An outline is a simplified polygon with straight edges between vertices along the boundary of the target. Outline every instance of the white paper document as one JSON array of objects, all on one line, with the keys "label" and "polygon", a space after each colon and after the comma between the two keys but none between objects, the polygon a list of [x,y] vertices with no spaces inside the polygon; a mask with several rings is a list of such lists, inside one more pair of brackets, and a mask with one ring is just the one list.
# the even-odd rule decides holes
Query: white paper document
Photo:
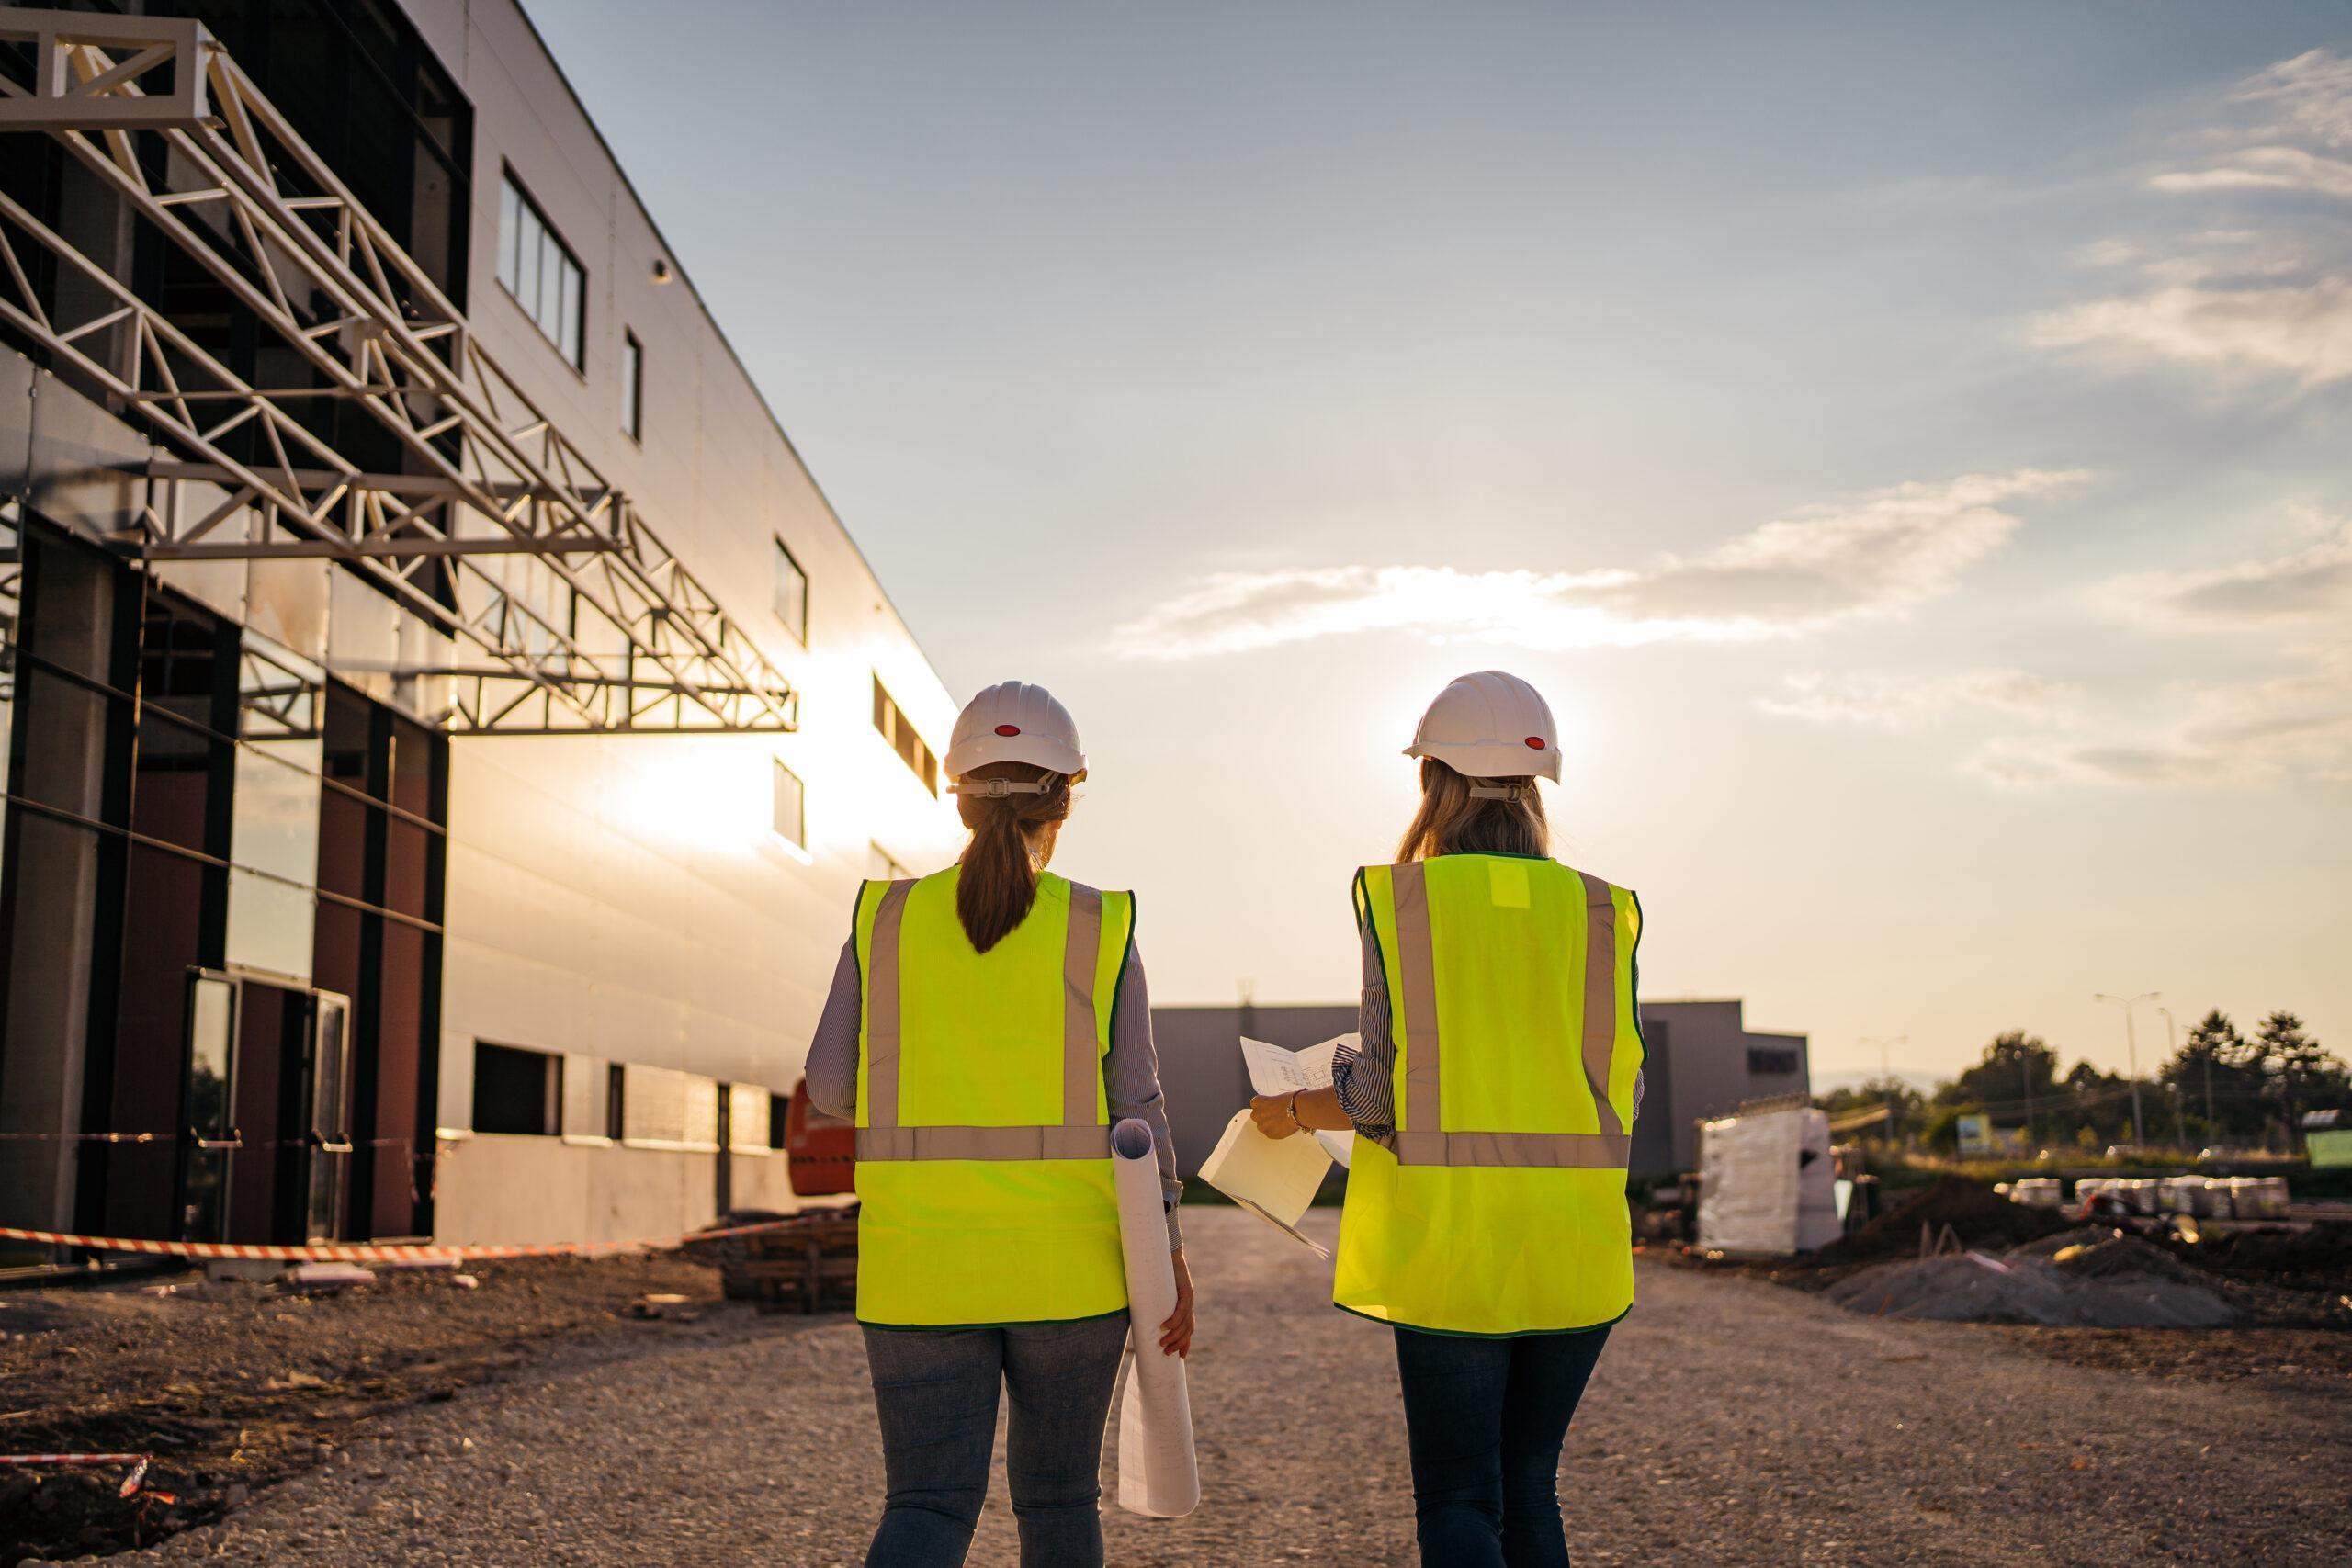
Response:
[{"label": "white paper document", "polygon": [[[1333,1080],[1333,1065],[1338,1048],[1343,1044],[1352,1048],[1360,1044],[1360,1036],[1351,1032],[1295,1052],[1244,1036],[1239,1040],[1254,1093],[1260,1096],[1286,1095],[1295,1091],[1329,1087]],[[1351,1165],[1354,1133],[1317,1130],[1311,1135],[1344,1169]]]},{"label": "white paper document", "polygon": [[1160,1351],[1160,1327],[1175,1310],[1176,1292],[1159,1167],[1150,1129],[1138,1119],[1123,1120],[1112,1131],[1111,1142],[1131,1323],[1128,1362],[1118,1423],[1118,1504],[1125,1510],[1151,1517],[1182,1517],[1198,1505],[1200,1489],[1183,1359]]},{"label": "white paper document", "polygon": [[1313,1139],[1295,1136],[1279,1140],[1270,1139],[1257,1130],[1250,1111],[1236,1112],[1216,1147],[1201,1168],[1200,1177],[1241,1207],[1258,1215],[1327,1260],[1331,1252],[1296,1229],[1332,1162],[1330,1155]]}]

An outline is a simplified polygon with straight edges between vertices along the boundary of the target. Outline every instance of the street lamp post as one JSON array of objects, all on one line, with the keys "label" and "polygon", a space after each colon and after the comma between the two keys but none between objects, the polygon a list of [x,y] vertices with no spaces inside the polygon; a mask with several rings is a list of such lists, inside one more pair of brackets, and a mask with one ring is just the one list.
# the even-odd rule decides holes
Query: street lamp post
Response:
[{"label": "street lamp post", "polygon": [[2095,993],[2095,1000],[2116,1003],[2122,1008],[2126,1023],[2127,1042],[2127,1058],[2131,1076],[2135,1147],[2144,1145],[2144,1134],[2142,1111],[2141,1088],[2136,1067],[2136,1045],[2132,1009],[2141,1000],[2157,1000],[2162,993],[2147,992],[2126,998],[2102,993]]},{"label": "street lamp post", "polygon": [[[2159,1004],[2156,1009],[2166,1022],[2168,1060],[2177,1060],[2177,1022],[2169,1009]],[[2177,1126],[2181,1143],[2185,1151],[2187,1142],[2185,1133],[2185,1093],[2177,1082],[2171,1086],[2176,1098]],[[2210,1066],[2209,1062],[2206,1078],[2208,1089],[2208,1120],[2211,1121]]]}]

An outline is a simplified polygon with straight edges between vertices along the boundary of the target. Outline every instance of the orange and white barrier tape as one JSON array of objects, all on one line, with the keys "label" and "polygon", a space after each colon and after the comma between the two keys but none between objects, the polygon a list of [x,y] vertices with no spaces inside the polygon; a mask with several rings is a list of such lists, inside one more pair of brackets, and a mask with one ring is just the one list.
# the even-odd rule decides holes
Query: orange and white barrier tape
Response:
[{"label": "orange and white barrier tape", "polygon": [[0,1238],[85,1248],[197,1258],[220,1258],[298,1262],[330,1261],[355,1263],[491,1259],[582,1255],[594,1252],[663,1249],[693,1241],[714,1240],[777,1229],[797,1222],[787,1219],[687,1234],[611,1241],[518,1245],[384,1245],[357,1243],[300,1246],[188,1242],[102,1236],[0,1226]]},{"label": "orange and white barrier tape", "polygon": [[0,1455],[0,1466],[31,1467],[38,1466],[103,1466],[129,1463],[132,1468],[119,1487],[118,1496],[127,1498],[138,1492],[151,1463],[152,1456],[141,1454],[70,1454]]}]

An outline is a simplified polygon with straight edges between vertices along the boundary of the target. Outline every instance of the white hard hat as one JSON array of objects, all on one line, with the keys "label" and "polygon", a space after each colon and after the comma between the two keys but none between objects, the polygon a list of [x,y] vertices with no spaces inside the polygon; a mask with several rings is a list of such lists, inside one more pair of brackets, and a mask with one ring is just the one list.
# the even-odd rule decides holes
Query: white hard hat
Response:
[{"label": "white hard hat", "polygon": [[1442,691],[1422,716],[1406,756],[1437,759],[1467,777],[1546,777],[1557,784],[1561,767],[1556,728],[1548,705],[1532,684],[1505,671],[1488,671],[1457,677]]},{"label": "white hard hat", "polygon": [[1074,721],[1067,708],[1042,686],[1010,681],[982,690],[958,715],[943,764],[950,778],[958,778],[986,764],[1006,761],[1023,761],[1073,777],[1085,772],[1086,763]]}]

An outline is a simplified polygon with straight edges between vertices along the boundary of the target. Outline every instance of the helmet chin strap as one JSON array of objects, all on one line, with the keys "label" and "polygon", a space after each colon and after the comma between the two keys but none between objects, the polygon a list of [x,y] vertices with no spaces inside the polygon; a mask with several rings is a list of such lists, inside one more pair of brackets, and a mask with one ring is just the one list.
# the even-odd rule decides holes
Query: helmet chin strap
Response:
[{"label": "helmet chin strap", "polygon": [[990,779],[952,783],[947,793],[979,798],[1000,798],[1016,795],[1046,795],[1053,787],[1046,782],[1018,782],[1002,779]]},{"label": "helmet chin strap", "polygon": [[1472,784],[1467,792],[1471,798],[1517,802],[1534,794],[1534,785],[1489,786]]}]

